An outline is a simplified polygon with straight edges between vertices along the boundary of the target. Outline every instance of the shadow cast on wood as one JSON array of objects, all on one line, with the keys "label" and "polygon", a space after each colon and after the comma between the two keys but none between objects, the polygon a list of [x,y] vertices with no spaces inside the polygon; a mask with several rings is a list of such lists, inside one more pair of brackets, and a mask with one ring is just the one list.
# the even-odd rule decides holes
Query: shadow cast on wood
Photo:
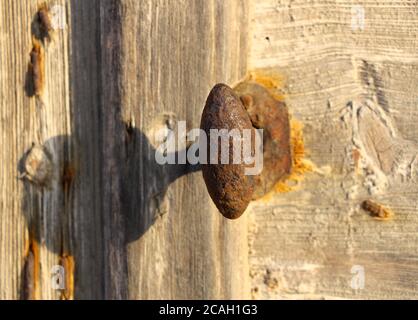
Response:
[{"label": "shadow cast on wood", "polygon": [[[39,273],[33,271],[39,268],[39,251],[33,252],[33,244],[44,246],[49,250],[61,257],[71,257],[75,256],[74,249],[82,239],[78,239],[76,229],[81,226],[74,225],[75,221],[74,212],[77,208],[74,204],[77,200],[76,195],[84,191],[75,192],[75,188],[81,188],[80,180],[88,179],[88,175],[80,169],[78,163],[73,158],[80,158],[73,153],[77,149],[75,140],[69,136],[59,136],[49,139],[42,145],[34,145],[24,153],[18,164],[18,170],[24,185],[24,195],[22,199],[23,214],[27,224],[29,239],[29,246],[22,274],[22,284],[21,295],[24,299],[36,296],[33,292],[38,280]],[[169,185],[182,176],[200,170],[200,165],[160,165],[155,160],[155,150],[146,137],[139,129],[126,126],[125,147],[120,158],[124,159],[120,166],[121,173],[122,191],[120,195],[122,206],[121,214],[125,224],[125,244],[140,239],[155,222],[158,217],[163,214],[161,207]],[[101,177],[102,181],[108,179],[105,171]],[[77,273],[77,259],[74,265]]]}]

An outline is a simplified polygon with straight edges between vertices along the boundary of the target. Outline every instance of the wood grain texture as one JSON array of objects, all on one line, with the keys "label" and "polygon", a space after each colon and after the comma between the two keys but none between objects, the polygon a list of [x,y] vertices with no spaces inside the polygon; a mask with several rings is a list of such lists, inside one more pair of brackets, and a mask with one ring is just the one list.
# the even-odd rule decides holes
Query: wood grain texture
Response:
[{"label": "wood grain texture", "polygon": [[[43,1],[1,0],[0,5],[0,161],[0,299],[106,299],[315,298],[417,298],[417,212],[418,118],[416,85],[418,81],[417,1],[310,1],[236,0],[218,1],[50,0],[47,5],[62,5],[67,23],[44,43],[45,81],[42,95],[38,98],[27,95],[28,69],[33,42],[36,13]],[[154,135],[160,128],[177,130],[176,120],[186,120],[188,129],[198,127],[206,96],[216,82],[233,85],[254,69],[260,75],[282,75],[284,97],[294,119],[302,123],[306,155],[313,167],[291,190],[253,203],[239,221],[228,221],[219,214],[210,199],[197,167],[183,165],[158,165],[154,160],[157,144]],[[33,144],[42,147],[52,166],[50,183],[43,187],[20,177]],[[394,217],[379,221],[362,209],[360,203],[368,198],[390,209]],[[350,287],[351,269],[356,264],[365,268],[365,289],[355,291]],[[52,267],[56,265],[64,265],[66,289],[58,291],[51,286]],[[364,28],[352,27],[353,9],[364,8],[365,18]]]},{"label": "wood grain texture", "polygon": [[[68,64],[62,61],[68,61],[68,35],[65,31],[58,34],[59,41],[45,44],[44,52],[45,68],[45,77],[44,92],[41,98],[27,97],[25,90],[25,85],[32,46],[32,22],[38,7],[37,2],[15,1],[2,1],[0,10],[1,30],[1,102],[2,124],[0,129],[2,141],[2,162],[1,231],[0,251],[1,271],[0,297],[5,298],[19,298],[23,293],[21,277],[24,273],[25,259],[28,254],[34,260],[28,264],[34,266],[29,284],[33,289],[31,298],[58,298],[61,292],[50,289],[50,268],[58,263],[60,255],[65,251],[68,244],[68,237],[66,232],[69,209],[65,194],[62,189],[60,177],[63,169],[63,164],[69,157],[69,152],[65,137],[71,132],[68,78]],[[31,147],[32,143],[45,145],[51,154],[54,165],[52,173],[53,179],[51,185],[46,189],[18,179],[22,161],[27,150]]]},{"label": "wood grain texture", "polygon": [[[250,268],[253,298],[369,298],[417,298],[418,287],[417,274],[417,213],[416,161],[418,136],[416,131],[418,95],[415,89],[417,83],[417,4],[413,1],[361,1],[357,2],[299,1],[265,1],[255,5],[252,28],[254,33],[249,62],[251,68],[281,74],[284,79],[283,89],[291,114],[304,125],[304,137],[307,157],[314,165],[314,171],[307,174],[292,192],[274,195],[269,202],[255,202],[250,210]],[[386,221],[376,220],[360,207],[364,199],[372,199],[392,209],[395,217]],[[353,290],[350,285],[353,275],[350,271],[355,264],[365,269],[365,287],[361,290]],[[361,5],[365,13],[364,29],[352,28],[352,7]]]},{"label": "wood grain texture", "polygon": [[208,93],[216,82],[235,82],[245,75],[247,52],[248,5],[246,1],[176,1],[160,1],[141,3],[132,0],[123,3],[123,51],[122,80],[124,84],[122,98],[122,119],[125,124],[136,124],[127,135],[126,147],[127,177],[124,181],[128,227],[128,261],[130,298],[244,298],[249,296],[247,257],[246,224],[245,218],[237,223],[223,219],[214,208],[209,198],[200,171],[185,175],[189,168],[179,165],[157,166],[154,159],[155,148],[151,132],[159,125],[162,115],[169,114],[172,119],[185,120],[189,129],[199,127],[201,113]]},{"label": "wood grain texture", "polygon": [[[199,298],[244,298],[249,296],[246,220],[231,223],[222,219],[211,203],[200,173],[186,166],[158,166],[154,160],[155,148],[150,141],[149,130],[165,124],[166,113],[186,121],[189,127],[198,127],[207,93],[216,82],[236,82],[245,75],[247,62],[247,35],[249,8],[247,1],[158,1],[146,2],[109,0],[103,1],[47,1],[48,6],[61,5],[66,19],[65,28],[55,31],[51,41],[43,44],[45,67],[44,93],[38,98],[29,96],[24,87],[30,79],[27,74],[37,13],[42,1],[2,1],[0,5],[1,119],[0,136],[2,140],[1,167],[0,298],[46,299]],[[24,169],[32,142],[43,149],[52,166],[51,183],[46,188],[17,177]],[[65,266],[66,290],[54,290],[51,280],[54,265]]]}]

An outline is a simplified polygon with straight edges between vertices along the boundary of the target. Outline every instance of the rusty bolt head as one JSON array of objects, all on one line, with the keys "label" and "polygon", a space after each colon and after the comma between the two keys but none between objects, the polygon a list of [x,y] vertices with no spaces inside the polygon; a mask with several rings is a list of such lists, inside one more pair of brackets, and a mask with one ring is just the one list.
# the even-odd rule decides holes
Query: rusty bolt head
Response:
[{"label": "rusty bolt head", "polygon": [[[210,195],[220,212],[226,217],[230,219],[236,219],[244,212],[252,198],[253,190],[253,184],[252,177],[244,175],[245,165],[241,164],[211,164],[202,164],[202,171],[205,182]],[[210,129],[225,129],[229,130],[236,129],[240,130],[253,128],[251,122],[250,118],[239,98],[232,89],[223,84],[217,84],[211,91],[207,99],[205,107],[203,111],[201,123],[201,129],[205,131],[208,138],[208,143],[210,140]],[[231,160],[233,153],[233,148],[230,140],[229,145],[229,156]],[[210,142],[208,146],[207,154],[210,155]]]},{"label": "rusty bolt head", "polygon": [[[230,130],[237,129],[242,133],[242,129],[263,129],[263,169],[261,173],[255,176],[245,175],[245,168],[252,165],[240,164],[232,164],[231,160],[233,156],[233,139],[229,140],[229,164],[202,164],[202,171],[207,188],[212,199],[219,210],[226,218],[233,219],[240,217],[247,207],[250,201],[258,198],[269,192],[275,183],[287,175],[291,169],[290,132],[289,119],[286,107],[284,103],[275,99],[264,87],[252,82],[242,82],[234,90],[223,84],[217,84],[211,91],[208,97],[202,115],[201,126],[210,141],[210,129],[225,129]],[[210,155],[210,143],[207,144],[207,154]],[[218,163],[220,163],[220,148],[218,148]]]},{"label": "rusty bolt head", "polygon": [[255,128],[259,128],[263,129],[263,170],[260,175],[254,177],[255,188],[254,189],[253,200],[260,198],[269,192],[277,182],[285,177],[290,173],[292,165],[291,149],[290,144],[290,126],[287,108],[284,102],[276,100],[267,89],[257,83],[256,82],[242,82],[233,89],[240,97],[242,102],[250,117],[252,124]]}]

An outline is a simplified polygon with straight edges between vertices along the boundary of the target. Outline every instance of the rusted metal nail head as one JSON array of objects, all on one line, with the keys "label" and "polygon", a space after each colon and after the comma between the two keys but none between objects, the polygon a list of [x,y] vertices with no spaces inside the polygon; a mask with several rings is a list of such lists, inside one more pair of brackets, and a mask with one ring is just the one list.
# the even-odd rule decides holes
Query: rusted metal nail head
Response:
[{"label": "rusted metal nail head", "polygon": [[[219,210],[226,218],[233,219],[240,217],[247,207],[252,198],[253,190],[253,182],[250,176],[246,176],[244,173],[245,166],[241,164],[202,164],[202,170],[204,179],[209,193],[212,199]],[[245,129],[252,129],[251,121],[239,98],[231,88],[223,84],[217,84],[211,91],[207,99],[205,107],[203,111],[201,123],[201,129],[205,131],[208,138],[208,143],[210,140],[210,129],[225,129],[229,130],[236,129],[240,130]],[[229,152],[230,160],[233,154],[233,149],[230,141]],[[207,154],[210,155],[210,142],[208,146]]]},{"label": "rusted metal nail head", "polygon": [[[210,141],[210,129],[225,129],[230,130],[237,129],[242,133],[242,129],[263,129],[263,169],[260,174],[253,176],[244,175],[246,164],[206,164],[202,165],[203,176],[210,195],[220,212],[226,217],[232,219],[240,217],[247,207],[250,201],[260,198],[270,191],[275,184],[290,173],[292,165],[292,160],[290,144],[290,128],[288,111],[284,102],[275,99],[268,90],[256,83],[250,82],[242,82],[234,90],[223,84],[217,84],[210,92],[202,115],[201,126]],[[233,140],[229,139],[229,159],[233,158]],[[206,153],[210,155],[210,142]],[[220,150],[217,157],[220,158]]]},{"label": "rusted metal nail head", "polygon": [[290,140],[290,124],[288,111],[285,103],[274,98],[270,92],[262,86],[254,82],[248,81],[241,83],[234,88],[234,91],[239,94],[254,127],[263,129],[263,170],[260,175],[254,176],[255,182],[253,200],[263,197],[266,194],[273,188],[276,183],[290,174],[292,166],[292,156]]}]

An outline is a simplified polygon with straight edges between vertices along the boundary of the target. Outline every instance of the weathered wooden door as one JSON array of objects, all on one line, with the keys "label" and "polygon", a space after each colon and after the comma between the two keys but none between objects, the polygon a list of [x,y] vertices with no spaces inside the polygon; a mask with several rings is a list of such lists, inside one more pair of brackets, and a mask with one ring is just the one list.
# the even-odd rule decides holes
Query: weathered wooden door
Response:
[{"label": "weathered wooden door", "polygon": [[[248,2],[182,1],[48,1],[48,8],[64,14],[65,20],[42,45],[45,66],[44,89],[41,97],[30,97],[25,90],[25,85],[39,9],[41,1],[1,1],[1,103],[2,175],[0,263],[0,290],[2,298],[210,298],[249,297],[246,225],[245,218],[237,222],[226,221],[214,210],[199,172],[187,174],[182,167],[157,165],[154,158],[155,147],[146,135],[154,128],[176,119],[186,120],[189,127],[198,127],[206,96],[213,84],[220,81],[231,83],[245,76],[247,61]],[[47,187],[19,178],[19,162],[23,162],[32,143],[45,147],[51,158],[51,181]],[[66,290],[56,290],[50,281],[56,265],[65,266]]]},{"label": "weathered wooden door", "polygon": [[[54,25],[49,37],[42,37],[42,19],[38,18],[43,1],[0,0],[0,134],[1,158],[0,235],[0,298],[49,299],[107,299],[316,298],[417,298],[418,275],[416,158],[418,153],[417,105],[417,5],[415,1],[370,2],[241,0],[214,1],[46,0]],[[228,221],[219,214],[208,195],[200,173],[178,165],[159,166],[154,159],[156,144],[152,137],[155,130],[185,119],[188,128],[197,128],[208,91],[219,81],[232,85],[250,75],[273,87],[284,97],[292,117],[296,173],[269,196],[252,204],[239,220]],[[368,198],[391,209],[390,219],[378,219],[360,206]],[[29,176],[41,167],[45,176]]]}]

